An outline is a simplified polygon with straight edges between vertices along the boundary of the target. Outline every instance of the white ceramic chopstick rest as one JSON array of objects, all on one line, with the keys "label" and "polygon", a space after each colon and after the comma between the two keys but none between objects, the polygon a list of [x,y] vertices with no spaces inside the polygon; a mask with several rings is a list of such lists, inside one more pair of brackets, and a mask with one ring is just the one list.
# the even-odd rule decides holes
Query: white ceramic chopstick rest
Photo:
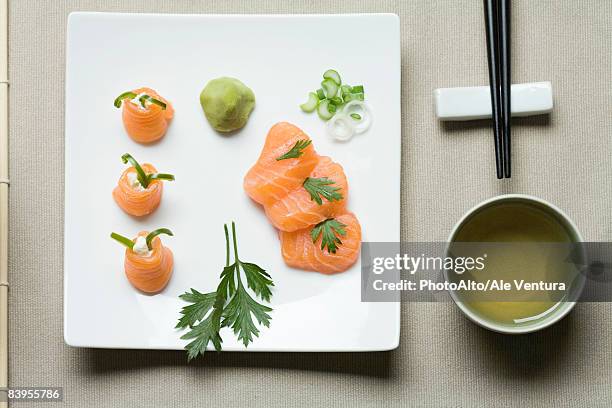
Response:
[{"label": "white ceramic chopstick rest", "polygon": [[[472,87],[440,88],[434,91],[436,114],[440,121],[462,121],[491,118],[492,117],[490,90],[489,86]],[[511,112],[513,117],[522,116],[528,116],[549,113],[553,108],[552,85],[550,81],[519,84],[511,85]]]}]

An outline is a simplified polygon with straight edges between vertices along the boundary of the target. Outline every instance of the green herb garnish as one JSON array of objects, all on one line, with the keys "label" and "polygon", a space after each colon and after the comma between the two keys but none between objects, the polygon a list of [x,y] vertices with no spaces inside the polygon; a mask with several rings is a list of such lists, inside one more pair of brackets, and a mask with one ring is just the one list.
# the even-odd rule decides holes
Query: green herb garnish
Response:
[{"label": "green herb garnish", "polygon": [[[163,109],[166,109],[166,104],[162,101],[152,97],[144,93],[139,99],[140,104],[144,108],[146,108],[146,102],[151,102],[149,103],[155,104],[159,106]],[[118,96],[114,101],[114,105],[116,108],[120,108],[122,104],[123,100],[128,99],[132,100],[138,96],[137,94],[131,91],[127,91]]]},{"label": "green herb garnish", "polygon": [[134,243],[132,240],[126,237],[121,235],[114,232],[110,233],[110,237],[114,239],[123,245],[130,249],[133,249]]},{"label": "green herb garnish", "polygon": [[286,153],[275,159],[278,161],[293,158],[298,158],[302,156],[304,150],[311,144],[311,140],[298,140],[292,148]]},{"label": "green herb garnish", "polygon": [[[206,352],[207,345],[212,342],[216,350],[221,350],[222,339],[219,332],[222,327],[229,327],[246,348],[260,333],[254,320],[260,325],[269,327],[271,319],[269,313],[273,309],[258,302],[257,297],[265,301],[269,301],[272,295],[271,288],[274,284],[269,274],[263,269],[255,264],[241,261],[238,255],[235,225],[232,221],[232,234],[234,254],[234,263],[230,265],[230,245],[227,225],[224,225],[226,244],[226,265],[220,275],[220,281],[216,291],[204,294],[192,289],[179,296],[183,300],[191,304],[183,307],[176,328],[187,328],[191,329],[180,338],[192,341],[184,347],[188,353],[188,361]],[[241,275],[241,269],[246,279],[246,288],[243,282]],[[255,297],[250,295],[247,287],[253,291]]]},{"label": "green herb garnish", "polygon": [[350,117],[356,120],[361,120],[362,116],[356,113],[352,113],[351,112]]},{"label": "green herb garnish", "polygon": [[317,107],[319,103],[319,98],[317,94],[313,92],[310,92],[307,101],[301,105],[300,106],[301,110],[305,112],[309,113],[314,111]]},{"label": "green herb garnish", "polygon": [[150,173],[152,174],[148,174],[148,176],[149,182],[153,180],[157,180],[174,181],[175,177],[171,174],[163,173]]},{"label": "green herb garnish", "polygon": [[332,69],[330,69],[325,72],[324,71],[323,78],[325,79],[329,79],[331,80],[339,86],[340,86],[342,82],[340,76],[338,72]]},{"label": "green herb garnish", "polygon": [[331,104],[335,106],[342,106],[344,102],[342,98],[337,96],[335,97],[329,98]]},{"label": "green herb garnish", "polygon": [[121,158],[124,164],[130,163],[135,169],[137,174],[137,178],[142,187],[146,189],[149,185],[152,180],[160,180],[173,181],[176,179],[173,175],[165,173],[151,173],[147,174],[142,168],[136,160],[128,153],[121,156]]},{"label": "green herb garnish", "polygon": [[[314,92],[309,93],[308,101],[299,106],[303,111],[308,113],[316,111],[320,118],[326,121],[332,118],[338,112],[349,102],[354,100],[365,101],[365,93],[363,85],[350,86],[342,83],[341,77],[337,71],[330,69],[323,74],[324,79],[321,83],[321,87]],[[361,117],[358,119],[351,115],[355,120],[361,120]]]},{"label": "green herb garnish", "polygon": [[146,108],[146,102],[150,102],[151,103],[159,106],[164,110],[166,109],[167,105],[162,101],[145,94],[140,97],[139,100],[143,108]]},{"label": "green herb garnish", "polygon": [[[161,228],[153,231],[148,234],[145,239],[148,249],[152,251],[152,240],[157,236],[161,234],[165,234],[173,237],[173,233],[169,229],[165,228]],[[128,248],[133,250],[134,245],[134,241],[126,237],[116,233],[112,232],[109,236]]]},{"label": "green herb garnish", "polygon": [[343,236],[347,234],[345,229],[346,225],[334,219],[328,219],[316,225],[311,231],[311,237],[314,243],[322,234],[321,243],[321,250],[325,250],[326,246],[329,253],[336,253],[338,246],[342,244],[342,242],[338,236],[339,235]]},{"label": "green herb garnish", "polygon": [[114,106],[117,108],[120,108],[122,103],[124,99],[132,99],[136,97],[138,95],[133,92],[129,91],[123,93],[116,98],[114,102]]},{"label": "green herb garnish", "polygon": [[216,298],[216,292],[214,292],[203,294],[192,288],[190,292],[188,291],[178,297],[183,300],[191,304],[183,307],[181,311],[182,316],[175,328],[183,328],[193,326],[199,321],[203,320],[214,305]]},{"label": "green herb garnish", "polygon": [[310,195],[312,200],[316,202],[317,204],[322,205],[322,197],[330,201],[338,201],[344,198],[339,192],[341,189],[338,187],[333,187],[334,181],[325,177],[321,178],[313,178],[307,177],[303,183],[303,186]]},{"label": "green herb garnish", "polygon": [[173,232],[166,228],[161,228],[153,231],[149,233],[146,237],[146,243],[149,250],[152,250],[152,240],[157,236],[161,234],[170,235],[168,236],[173,236]]},{"label": "green herb garnish", "polygon": [[363,93],[353,93],[346,95],[344,98],[344,102],[347,103],[354,100],[360,101],[364,101],[365,100],[364,95]]}]

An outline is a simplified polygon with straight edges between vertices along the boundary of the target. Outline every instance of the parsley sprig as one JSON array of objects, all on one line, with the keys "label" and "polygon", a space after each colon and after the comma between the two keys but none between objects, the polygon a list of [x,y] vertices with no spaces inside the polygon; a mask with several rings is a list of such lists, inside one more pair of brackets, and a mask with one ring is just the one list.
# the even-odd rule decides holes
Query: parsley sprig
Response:
[{"label": "parsley sprig", "polygon": [[293,158],[298,158],[302,156],[304,150],[311,144],[311,140],[298,140],[292,148],[286,153],[275,159],[278,161]]},{"label": "parsley sprig", "polygon": [[[232,221],[232,235],[234,255],[234,263],[230,265],[230,243],[227,225],[224,225],[226,244],[226,265],[220,275],[220,281],[216,291],[203,294],[193,288],[178,297],[190,304],[181,309],[181,316],[176,326],[179,329],[190,328],[180,339],[193,340],[184,347],[188,353],[188,361],[206,352],[207,345],[211,342],[217,351],[221,350],[222,339],[219,332],[222,327],[229,327],[246,348],[260,333],[258,325],[269,327],[271,319],[270,313],[273,309],[258,302],[257,297],[268,303],[272,295],[271,288],[274,284],[269,274],[256,264],[240,261],[238,254],[235,225]],[[246,279],[246,287],[242,278],[241,269]],[[251,296],[247,288],[251,289],[255,296]]]},{"label": "parsley sprig", "polygon": [[136,171],[138,180],[142,187],[146,189],[149,185],[152,180],[158,180],[174,181],[175,179],[174,175],[170,174],[162,173],[149,173],[147,174],[137,161],[128,153],[121,156],[121,158],[124,164],[128,163],[134,167]]},{"label": "parsley sprig", "polygon": [[321,196],[322,197],[329,201],[338,201],[343,199],[342,193],[337,192],[341,190],[339,187],[333,187],[334,181],[326,177],[320,178],[315,178],[307,177],[303,183],[303,186],[310,195],[312,200],[321,205],[323,204]]},{"label": "parsley sprig", "polygon": [[311,231],[311,237],[314,243],[321,235],[321,249],[322,251],[327,248],[328,253],[336,253],[338,246],[343,243],[337,235],[343,236],[347,234],[345,229],[346,225],[332,218],[324,221],[316,225]]}]

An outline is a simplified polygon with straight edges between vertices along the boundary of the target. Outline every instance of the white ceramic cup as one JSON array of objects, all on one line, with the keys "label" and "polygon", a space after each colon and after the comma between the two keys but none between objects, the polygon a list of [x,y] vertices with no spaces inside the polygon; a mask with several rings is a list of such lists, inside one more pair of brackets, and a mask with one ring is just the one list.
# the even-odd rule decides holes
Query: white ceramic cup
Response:
[{"label": "white ceramic cup", "polygon": [[[579,243],[583,242],[582,236],[573,222],[563,211],[554,205],[542,199],[533,196],[518,194],[507,194],[498,196],[485,200],[471,209],[456,223],[449,236],[448,241],[450,247],[460,229],[475,215],[484,209],[496,204],[507,202],[520,202],[531,205],[541,209],[555,218],[560,224],[564,225],[574,243]],[[572,309],[576,302],[560,302],[556,309],[548,314],[545,318],[536,321],[532,324],[512,326],[505,325],[482,317],[477,314],[468,306],[459,300],[457,295],[454,291],[449,290],[450,296],[463,313],[473,322],[483,327],[496,332],[511,334],[520,334],[534,332],[550,326],[565,317]],[[585,282],[584,276],[579,275],[580,280],[573,283],[578,286],[572,290],[577,290],[578,295],[581,293]],[[445,280],[449,280],[449,270],[444,270]],[[447,246],[447,256],[449,251]]]}]

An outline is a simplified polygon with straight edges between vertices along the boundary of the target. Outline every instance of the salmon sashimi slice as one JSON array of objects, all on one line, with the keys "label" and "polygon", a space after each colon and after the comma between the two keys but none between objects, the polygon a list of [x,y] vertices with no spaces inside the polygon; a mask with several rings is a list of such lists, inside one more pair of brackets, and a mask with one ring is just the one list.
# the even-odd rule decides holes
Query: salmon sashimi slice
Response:
[{"label": "salmon sashimi slice", "polygon": [[[113,197],[117,204],[127,213],[134,216],[143,216],[152,213],[159,205],[161,200],[163,189],[163,183],[159,180],[152,180],[145,190],[137,181],[137,175],[135,167],[129,167],[124,171],[119,180],[117,185],[113,191]],[[150,164],[146,163],[141,165],[142,169],[148,174],[157,172],[156,168]]]},{"label": "salmon sashimi slice", "polygon": [[319,223],[325,220],[346,212],[346,203],[348,196],[348,183],[342,166],[334,162],[328,157],[320,157],[319,162],[308,177],[313,179],[326,178],[335,183],[329,187],[339,188],[337,192],[343,197],[339,200],[329,201],[321,196],[322,205],[313,200],[309,192],[302,185],[281,199],[269,205],[264,206],[265,211],[272,224],[279,230],[290,232],[300,230]]},{"label": "salmon sashimi slice", "polygon": [[135,141],[141,143],[151,143],[160,139],[165,135],[170,122],[174,114],[174,110],[170,102],[163,98],[157,92],[150,88],[143,87],[131,91],[137,95],[145,94],[161,101],[166,104],[166,108],[151,103],[146,105],[144,109],[140,103],[129,100],[124,100],[123,105],[122,118],[127,134]]},{"label": "salmon sashimi slice", "polygon": [[361,227],[354,214],[348,212],[334,218],[344,225],[345,235],[338,235],[341,241],[335,253],[330,253],[327,247],[322,250],[321,245],[322,235],[314,243],[311,236],[312,227],[293,232],[279,231],[282,255],[286,264],[292,267],[329,274],[337,273],[345,271],[355,263],[359,255],[361,243]]},{"label": "salmon sashimi slice", "polygon": [[[171,277],[173,270],[173,254],[171,250],[163,245],[159,237],[155,237],[151,243],[152,249],[148,255],[141,255],[128,248],[126,249],[124,265],[126,277],[134,287],[143,292],[151,294],[157,293],[165,288]],[[142,231],[137,236],[146,237],[149,231]]]},{"label": "salmon sashimi slice", "polygon": [[244,179],[244,188],[247,194],[255,201],[261,204],[268,205],[281,199],[300,186],[309,175],[318,162],[319,157],[311,144],[302,150],[301,157],[276,160],[291,150],[299,140],[310,141],[309,136],[296,126],[286,122],[282,122],[274,125],[269,131],[261,153],[255,165],[249,170]]}]

